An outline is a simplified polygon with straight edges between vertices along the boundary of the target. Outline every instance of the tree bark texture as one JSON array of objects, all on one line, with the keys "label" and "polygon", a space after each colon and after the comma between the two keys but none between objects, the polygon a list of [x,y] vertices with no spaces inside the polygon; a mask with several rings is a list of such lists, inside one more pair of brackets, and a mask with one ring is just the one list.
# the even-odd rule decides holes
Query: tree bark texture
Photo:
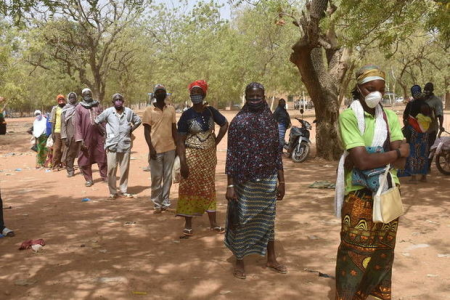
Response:
[{"label": "tree bark texture", "polygon": [[300,22],[304,34],[294,46],[290,59],[298,68],[303,82],[314,104],[317,124],[316,135],[317,156],[329,160],[337,160],[343,152],[338,136],[339,96],[343,83],[345,86],[345,78],[349,67],[347,63],[348,56],[348,51],[339,47],[336,42],[335,34],[332,29],[325,34],[321,32],[319,25],[320,20],[325,17],[325,12],[328,5],[328,0],[314,0],[309,3],[308,10],[308,15],[305,14]]}]

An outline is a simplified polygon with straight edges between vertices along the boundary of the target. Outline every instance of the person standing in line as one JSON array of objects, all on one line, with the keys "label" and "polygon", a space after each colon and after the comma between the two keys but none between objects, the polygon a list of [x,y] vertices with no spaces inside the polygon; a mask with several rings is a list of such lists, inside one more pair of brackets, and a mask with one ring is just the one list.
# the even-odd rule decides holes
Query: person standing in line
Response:
[{"label": "person standing in line", "polygon": [[[215,183],[215,176],[217,161],[217,146],[220,142],[227,131],[228,127],[228,121],[218,110],[212,107],[203,105],[208,86],[204,80],[197,80],[188,86],[190,96],[193,106],[184,112],[178,122],[178,132],[177,149],[180,160],[180,170],[181,178],[179,186],[179,199],[177,205],[176,216],[185,217],[185,226],[183,230],[183,237],[193,236],[192,221],[193,217],[200,216],[207,212],[210,224],[210,230],[220,234],[224,233],[224,228],[217,223],[216,214],[216,207],[217,205]],[[219,125],[220,129],[216,138],[215,131],[215,124]]]},{"label": "person standing in line", "polygon": [[40,169],[45,167],[46,160],[47,156],[47,151],[48,151],[46,146],[47,140],[46,130],[47,126],[47,119],[42,114],[40,110],[37,110],[34,112],[35,118],[33,125],[28,132],[34,136],[35,140],[37,154],[36,159],[36,169]]},{"label": "person standing in line", "polygon": [[6,110],[7,102],[4,97],[0,97],[0,135],[5,135],[7,130],[7,124],[5,119],[6,113],[5,115]]},{"label": "person standing in line", "polygon": [[266,267],[280,274],[287,274],[287,268],[277,261],[275,250],[275,227],[276,203],[284,198],[285,192],[285,183],[281,152],[279,148],[279,136],[277,123],[274,118],[265,99],[265,90],[263,84],[252,82],[245,89],[246,104],[231,122],[228,137],[228,146],[225,171],[228,178],[228,183],[226,191],[229,219],[232,205],[237,205],[237,212],[240,225],[235,227],[227,221],[224,243],[232,252],[236,259],[233,275],[240,279],[246,279],[244,257],[251,254],[267,255]]},{"label": "person standing in line", "polygon": [[280,148],[282,152],[285,142],[285,137],[286,131],[291,125],[290,117],[289,114],[286,109],[286,102],[283,98],[281,99],[280,99],[277,107],[273,115],[274,118],[278,124],[279,137],[280,143]]},{"label": "person standing in line", "polygon": [[[105,150],[107,154],[108,178],[108,185],[110,194],[109,198],[114,199],[120,196],[131,198],[133,196],[127,192],[130,161],[130,155],[132,144],[131,134],[141,123],[141,119],[129,108],[124,106],[125,99],[121,94],[117,93],[112,96],[112,102],[114,106],[103,111],[100,115],[96,117],[95,122],[98,126],[102,123],[106,123],[106,135]],[[117,193],[116,180],[117,166],[120,165],[120,181],[119,186],[120,190],[120,194]]]},{"label": "person standing in line", "polygon": [[79,144],[80,150],[78,157],[78,164],[85,179],[85,186],[90,187],[94,184],[92,176],[92,164],[97,163],[101,177],[104,182],[107,182],[107,167],[106,154],[104,149],[105,137],[104,139],[105,129],[103,124],[95,124],[95,118],[103,111],[98,101],[93,99],[91,89],[85,88],[82,92],[82,102],[75,108],[75,122],[76,120],[75,141]]},{"label": "person standing in line", "polygon": [[57,101],[58,105],[54,106],[51,112],[50,121],[52,124],[53,154],[52,169],[55,171],[59,171],[62,166],[62,157],[65,150],[65,146],[62,142],[61,133],[62,124],[61,120],[61,116],[63,108],[66,104],[66,100],[64,95],[57,95]]},{"label": "person standing in line", "polygon": [[[337,253],[336,266],[336,283],[335,300],[364,300],[371,296],[381,300],[392,300],[392,270],[397,231],[399,222],[398,218],[386,224],[373,222],[373,198],[379,187],[380,172],[376,173],[377,169],[382,169],[390,166],[402,168],[409,154],[409,144],[405,142],[396,113],[382,107],[381,103],[385,90],[385,73],[378,67],[374,65],[368,65],[359,69],[356,73],[356,85],[352,92],[354,99],[350,106],[339,115],[339,125],[340,135],[345,151],[340,160],[338,167],[336,186],[335,203],[336,214],[341,220],[340,243]],[[400,185],[395,168],[391,173],[391,184]],[[355,178],[364,171],[373,175],[364,177]]]},{"label": "person standing in line", "polygon": [[78,154],[79,150],[78,145],[75,141],[75,127],[76,123],[75,118],[75,114],[76,108],[78,104],[77,97],[77,93],[72,92],[67,95],[68,103],[64,107],[62,111],[61,118],[62,127],[61,128],[61,138],[66,147],[63,156],[63,161],[66,163],[67,177],[74,177],[74,161]]},{"label": "person standing in line", "polygon": [[[424,85],[425,102],[430,106],[432,111],[431,116],[432,122],[428,131],[428,148],[430,149],[433,145],[438,135],[446,129],[443,126],[443,104],[441,99],[434,94],[434,87],[433,83],[429,82]],[[430,158],[428,164],[429,162],[429,170],[430,170],[433,158]]]},{"label": "person standing in line", "polygon": [[172,183],[172,171],[176,153],[176,142],[177,138],[176,119],[176,113],[174,107],[165,103],[167,92],[165,87],[158,83],[154,88],[154,96],[157,102],[147,107],[144,113],[143,118],[144,134],[149,150],[149,163],[151,175],[151,200],[154,205],[154,213],[158,214],[170,207],[170,191]]}]

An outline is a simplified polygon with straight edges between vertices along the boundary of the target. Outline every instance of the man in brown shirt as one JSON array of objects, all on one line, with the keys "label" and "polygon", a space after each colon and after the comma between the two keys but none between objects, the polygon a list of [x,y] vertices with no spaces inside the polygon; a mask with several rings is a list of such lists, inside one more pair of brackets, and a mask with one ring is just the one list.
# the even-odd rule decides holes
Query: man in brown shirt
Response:
[{"label": "man in brown shirt", "polygon": [[170,207],[170,201],[169,196],[172,183],[172,170],[176,153],[176,141],[177,137],[176,122],[176,113],[174,107],[166,104],[165,101],[167,94],[166,88],[163,85],[159,84],[154,87],[154,96],[156,100],[155,105],[148,106],[143,115],[144,134],[147,144],[149,148],[150,158],[149,162],[151,175],[151,199],[154,204],[155,213],[160,213]]}]

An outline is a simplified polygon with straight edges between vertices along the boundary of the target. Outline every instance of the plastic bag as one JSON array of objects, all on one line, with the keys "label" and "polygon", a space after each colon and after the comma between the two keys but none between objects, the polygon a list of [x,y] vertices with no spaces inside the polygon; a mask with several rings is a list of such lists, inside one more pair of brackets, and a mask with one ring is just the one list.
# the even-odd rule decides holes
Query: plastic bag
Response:
[{"label": "plastic bag", "polygon": [[47,148],[51,148],[53,146],[54,142],[52,138],[52,136],[49,136],[47,140],[46,145]]},{"label": "plastic bag", "polygon": [[175,183],[179,183],[181,179],[181,175],[180,170],[181,166],[180,165],[180,160],[178,156],[176,156],[174,162],[172,172],[172,182]]}]

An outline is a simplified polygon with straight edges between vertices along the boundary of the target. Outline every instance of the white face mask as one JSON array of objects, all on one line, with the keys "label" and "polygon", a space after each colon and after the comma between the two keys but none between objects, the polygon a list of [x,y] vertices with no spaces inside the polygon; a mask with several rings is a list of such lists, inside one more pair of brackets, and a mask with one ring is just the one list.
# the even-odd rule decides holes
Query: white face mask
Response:
[{"label": "white face mask", "polygon": [[366,105],[370,108],[374,108],[380,103],[382,99],[382,95],[380,92],[376,91],[374,92],[372,92],[365,96],[365,101]]}]

